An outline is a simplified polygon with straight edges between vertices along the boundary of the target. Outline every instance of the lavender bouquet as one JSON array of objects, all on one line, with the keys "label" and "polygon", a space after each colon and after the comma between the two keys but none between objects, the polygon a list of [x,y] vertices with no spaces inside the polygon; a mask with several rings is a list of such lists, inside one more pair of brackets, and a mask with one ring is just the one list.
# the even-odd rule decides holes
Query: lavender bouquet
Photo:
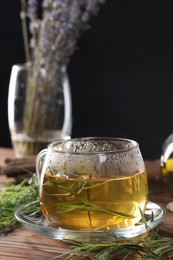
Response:
[{"label": "lavender bouquet", "polygon": [[[77,42],[81,34],[81,32],[89,28],[89,24],[91,17],[97,14],[99,9],[99,5],[105,1],[103,0],[42,0],[41,3],[37,0],[21,0],[21,15],[25,49],[26,61],[30,63],[31,68],[28,74],[23,126],[23,134],[26,138],[22,141],[16,143],[16,144],[20,150],[20,154],[27,155],[31,155],[36,154],[47,144],[43,137],[43,136],[47,139],[46,133],[51,132],[44,129],[54,129],[58,120],[59,108],[57,102],[57,97],[70,57],[74,52],[77,46]],[[29,21],[29,27],[30,37],[28,37],[27,29],[28,19]],[[59,136],[55,135],[54,138],[61,137],[61,135]],[[32,142],[26,141],[28,140],[32,140]]]}]

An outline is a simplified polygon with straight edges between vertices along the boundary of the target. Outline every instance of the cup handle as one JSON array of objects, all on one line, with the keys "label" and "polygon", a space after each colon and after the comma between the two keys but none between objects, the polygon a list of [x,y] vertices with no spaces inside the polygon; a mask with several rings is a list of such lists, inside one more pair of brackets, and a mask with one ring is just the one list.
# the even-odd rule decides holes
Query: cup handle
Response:
[{"label": "cup handle", "polygon": [[46,149],[41,150],[39,154],[37,155],[36,160],[36,172],[38,185],[40,186],[41,173],[42,171],[43,165],[47,151],[47,147]]}]

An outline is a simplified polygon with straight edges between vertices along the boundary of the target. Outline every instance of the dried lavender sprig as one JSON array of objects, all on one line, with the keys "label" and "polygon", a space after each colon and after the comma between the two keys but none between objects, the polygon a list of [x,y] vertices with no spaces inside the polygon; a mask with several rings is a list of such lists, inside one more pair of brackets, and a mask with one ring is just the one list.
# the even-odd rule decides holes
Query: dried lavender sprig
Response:
[{"label": "dried lavender sprig", "polygon": [[38,18],[38,1],[36,0],[29,0],[28,3],[27,11],[28,15],[28,16],[32,22],[32,19],[34,19]]},{"label": "dried lavender sprig", "polygon": [[[32,35],[31,39],[30,40],[30,45],[31,49],[34,49],[36,47],[39,35],[40,23],[40,19],[38,17],[38,4],[39,6],[38,0],[29,0],[27,4],[27,17],[28,17],[30,21],[29,25],[29,29]],[[33,53],[32,54],[33,56]],[[33,57],[32,58],[33,60]]]},{"label": "dried lavender sprig", "polygon": [[[58,69],[57,67],[68,64],[69,58],[73,53],[77,44],[77,41],[79,37],[81,32],[89,27],[89,21],[92,16],[97,14],[99,9],[99,5],[105,1],[101,0],[66,0],[62,1],[58,0],[43,0],[42,7],[42,18],[39,22],[40,22],[40,26],[36,27],[39,28],[39,37],[38,42],[35,42],[34,51],[34,59],[39,56],[42,67],[48,66],[52,65],[53,67]],[[36,15],[36,0],[28,0],[29,12],[29,16],[31,20],[31,24],[36,20],[36,24],[38,25],[38,18],[36,19],[35,20]],[[33,30],[30,32],[33,33]],[[40,55],[37,54],[40,53]]]},{"label": "dried lavender sprig", "polygon": [[28,36],[27,30],[26,17],[26,4],[25,0],[20,0],[21,4],[21,9],[20,16],[22,23],[22,27],[23,37],[24,43],[25,57],[27,62],[30,61],[30,53],[29,49]]},{"label": "dried lavender sprig", "polygon": [[[45,129],[54,129],[52,124],[56,123],[58,119],[58,111],[61,107],[58,107],[56,98],[59,90],[61,83],[63,75],[62,69],[67,67],[70,57],[76,49],[78,39],[82,31],[86,30],[89,26],[89,21],[92,16],[97,14],[100,4],[104,2],[103,0],[43,0],[42,2],[41,17],[38,13],[38,0],[28,0],[28,4],[27,15],[30,20],[30,30],[32,37],[31,41],[32,65],[32,75],[28,77],[28,81],[24,118],[24,134],[28,139],[28,137],[38,141]],[[49,115],[56,114],[56,121]]]}]

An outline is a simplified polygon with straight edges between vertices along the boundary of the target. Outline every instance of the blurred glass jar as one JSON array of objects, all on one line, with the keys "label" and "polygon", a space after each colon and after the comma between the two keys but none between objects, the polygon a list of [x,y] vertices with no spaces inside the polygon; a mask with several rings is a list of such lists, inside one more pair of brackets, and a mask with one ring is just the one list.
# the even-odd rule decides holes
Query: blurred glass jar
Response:
[{"label": "blurred glass jar", "polygon": [[168,137],[165,141],[162,147],[161,152],[161,156],[160,160],[161,168],[162,177],[166,185],[169,189],[173,191],[173,134],[172,134],[168,136]]},{"label": "blurred glass jar", "polygon": [[16,157],[23,157],[37,155],[39,151],[47,147],[47,144],[58,139],[67,139],[71,137],[72,121],[72,110],[70,85],[66,69],[62,69],[59,73],[50,72],[46,70],[34,69],[33,65],[29,63],[19,64],[13,65],[10,78],[8,98],[8,120],[12,143]]}]

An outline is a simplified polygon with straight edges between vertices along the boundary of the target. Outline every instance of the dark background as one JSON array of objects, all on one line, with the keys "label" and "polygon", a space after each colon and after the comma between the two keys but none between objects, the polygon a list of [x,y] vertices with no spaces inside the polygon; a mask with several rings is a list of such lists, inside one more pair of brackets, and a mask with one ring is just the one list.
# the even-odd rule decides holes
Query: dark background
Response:
[{"label": "dark background", "polygon": [[[154,159],[160,157],[161,147],[167,136],[173,132],[173,0],[152,1],[107,0],[106,4],[102,5],[98,16],[93,18],[91,24],[91,29],[83,33],[78,44],[78,49],[71,58],[68,71],[71,87],[73,107],[73,128],[72,137],[91,136],[119,136],[134,139],[139,142],[144,159]],[[7,0],[1,2],[0,13],[0,86],[0,146],[8,147],[11,146],[7,116],[7,99],[9,79],[12,65],[16,63],[20,63],[25,61],[21,28],[21,23],[19,15],[20,9],[20,0]]]}]

